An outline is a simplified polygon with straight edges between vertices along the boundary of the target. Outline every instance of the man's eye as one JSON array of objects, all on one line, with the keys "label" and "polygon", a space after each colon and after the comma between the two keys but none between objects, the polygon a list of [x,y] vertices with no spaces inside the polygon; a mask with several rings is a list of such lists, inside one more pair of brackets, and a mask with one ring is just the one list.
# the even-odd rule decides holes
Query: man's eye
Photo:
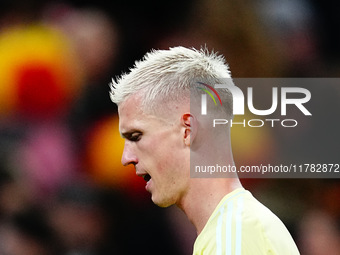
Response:
[{"label": "man's eye", "polygon": [[139,141],[141,137],[141,134],[134,134],[130,136],[129,139],[131,141]]}]

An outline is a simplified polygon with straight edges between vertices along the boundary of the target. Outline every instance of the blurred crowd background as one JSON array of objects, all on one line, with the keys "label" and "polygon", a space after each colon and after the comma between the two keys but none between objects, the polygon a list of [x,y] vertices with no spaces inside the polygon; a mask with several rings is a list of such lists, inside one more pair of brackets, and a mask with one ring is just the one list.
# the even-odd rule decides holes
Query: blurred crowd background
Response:
[{"label": "blurred crowd background", "polygon": [[[150,49],[164,49],[179,45],[199,48],[203,45],[225,55],[234,77],[338,77],[340,72],[340,7],[336,1],[296,0],[171,0],[157,1],[145,0],[134,2],[121,0],[109,1],[82,1],[2,0],[0,4],[0,255],[40,255],[173,254],[191,254],[196,235],[194,229],[180,210],[174,207],[163,209],[154,206],[144,188],[145,182],[136,177],[133,168],[123,168],[120,163],[123,142],[119,136],[116,106],[109,101],[109,81],[127,70]],[[244,186],[252,191],[256,197],[274,211],[287,225],[303,255],[340,254],[340,183],[338,179],[244,179]],[[275,132],[264,129],[233,134],[235,140],[234,151],[236,164],[282,163],[297,159],[307,163],[311,160],[325,160],[318,163],[339,163],[339,88],[319,88],[319,101],[310,107],[322,117],[316,122],[311,121],[306,129],[293,133]],[[319,105],[326,101],[334,113],[325,113]]]}]

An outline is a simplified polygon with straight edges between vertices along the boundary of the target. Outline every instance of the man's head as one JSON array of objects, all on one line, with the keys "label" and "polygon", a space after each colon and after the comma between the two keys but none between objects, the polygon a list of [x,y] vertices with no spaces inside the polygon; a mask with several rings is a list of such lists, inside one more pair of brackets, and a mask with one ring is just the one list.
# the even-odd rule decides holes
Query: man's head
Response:
[{"label": "man's head", "polygon": [[[121,135],[126,139],[122,160],[123,165],[135,164],[137,174],[143,177],[147,182],[146,188],[152,195],[152,200],[158,205],[163,207],[179,203],[190,189],[190,148],[197,134],[201,135],[204,128],[197,128],[206,125],[198,120],[197,111],[190,110],[191,100],[196,100],[200,102],[201,91],[198,87],[198,81],[213,85],[222,83],[226,78],[230,78],[230,73],[223,57],[219,56],[204,49],[199,50],[176,47],[168,50],[153,51],[146,54],[142,61],[138,61],[128,74],[124,74],[111,84],[111,100],[118,105]],[[230,92],[222,89],[219,94],[223,101],[223,107],[214,109],[217,111],[222,111],[228,116],[232,117],[232,98]],[[193,93],[198,95],[193,97]]]}]

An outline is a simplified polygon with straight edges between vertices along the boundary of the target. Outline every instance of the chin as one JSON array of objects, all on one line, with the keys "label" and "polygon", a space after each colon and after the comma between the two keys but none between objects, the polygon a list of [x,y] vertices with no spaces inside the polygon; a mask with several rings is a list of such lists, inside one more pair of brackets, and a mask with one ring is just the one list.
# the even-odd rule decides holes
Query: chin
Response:
[{"label": "chin", "polygon": [[164,199],[163,197],[163,199],[152,196],[152,199],[153,203],[160,207],[165,208],[170,206],[174,204],[175,204],[172,200],[168,199]]}]

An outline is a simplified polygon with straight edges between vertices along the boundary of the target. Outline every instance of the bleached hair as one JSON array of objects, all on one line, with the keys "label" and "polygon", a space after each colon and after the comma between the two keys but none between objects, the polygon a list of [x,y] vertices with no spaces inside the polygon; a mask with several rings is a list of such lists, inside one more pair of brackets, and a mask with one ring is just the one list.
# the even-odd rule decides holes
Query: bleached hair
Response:
[{"label": "bleached hair", "polygon": [[[229,68],[225,61],[224,57],[213,52],[209,52],[205,47],[199,50],[192,48],[179,47],[170,48],[169,50],[153,50],[145,55],[141,61],[136,61],[133,68],[131,68],[129,73],[125,73],[118,77],[110,83],[110,97],[112,101],[118,105],[124,101],[128,97],[136,93],[141,93],[142,97],[142,107],[151,108],[157,108],[159,103],[163,104],[170,101],[177,102],[183,99],[184,96],[189,98],[190,89],[198,81],[213,84],[222,83],[221,79],[231,78]],[[228,99],[232,98],[229,92],[227,92]],[[231,102],[227,106],[231,109]],[[229,108],[228,112],[232,111]]]}]

